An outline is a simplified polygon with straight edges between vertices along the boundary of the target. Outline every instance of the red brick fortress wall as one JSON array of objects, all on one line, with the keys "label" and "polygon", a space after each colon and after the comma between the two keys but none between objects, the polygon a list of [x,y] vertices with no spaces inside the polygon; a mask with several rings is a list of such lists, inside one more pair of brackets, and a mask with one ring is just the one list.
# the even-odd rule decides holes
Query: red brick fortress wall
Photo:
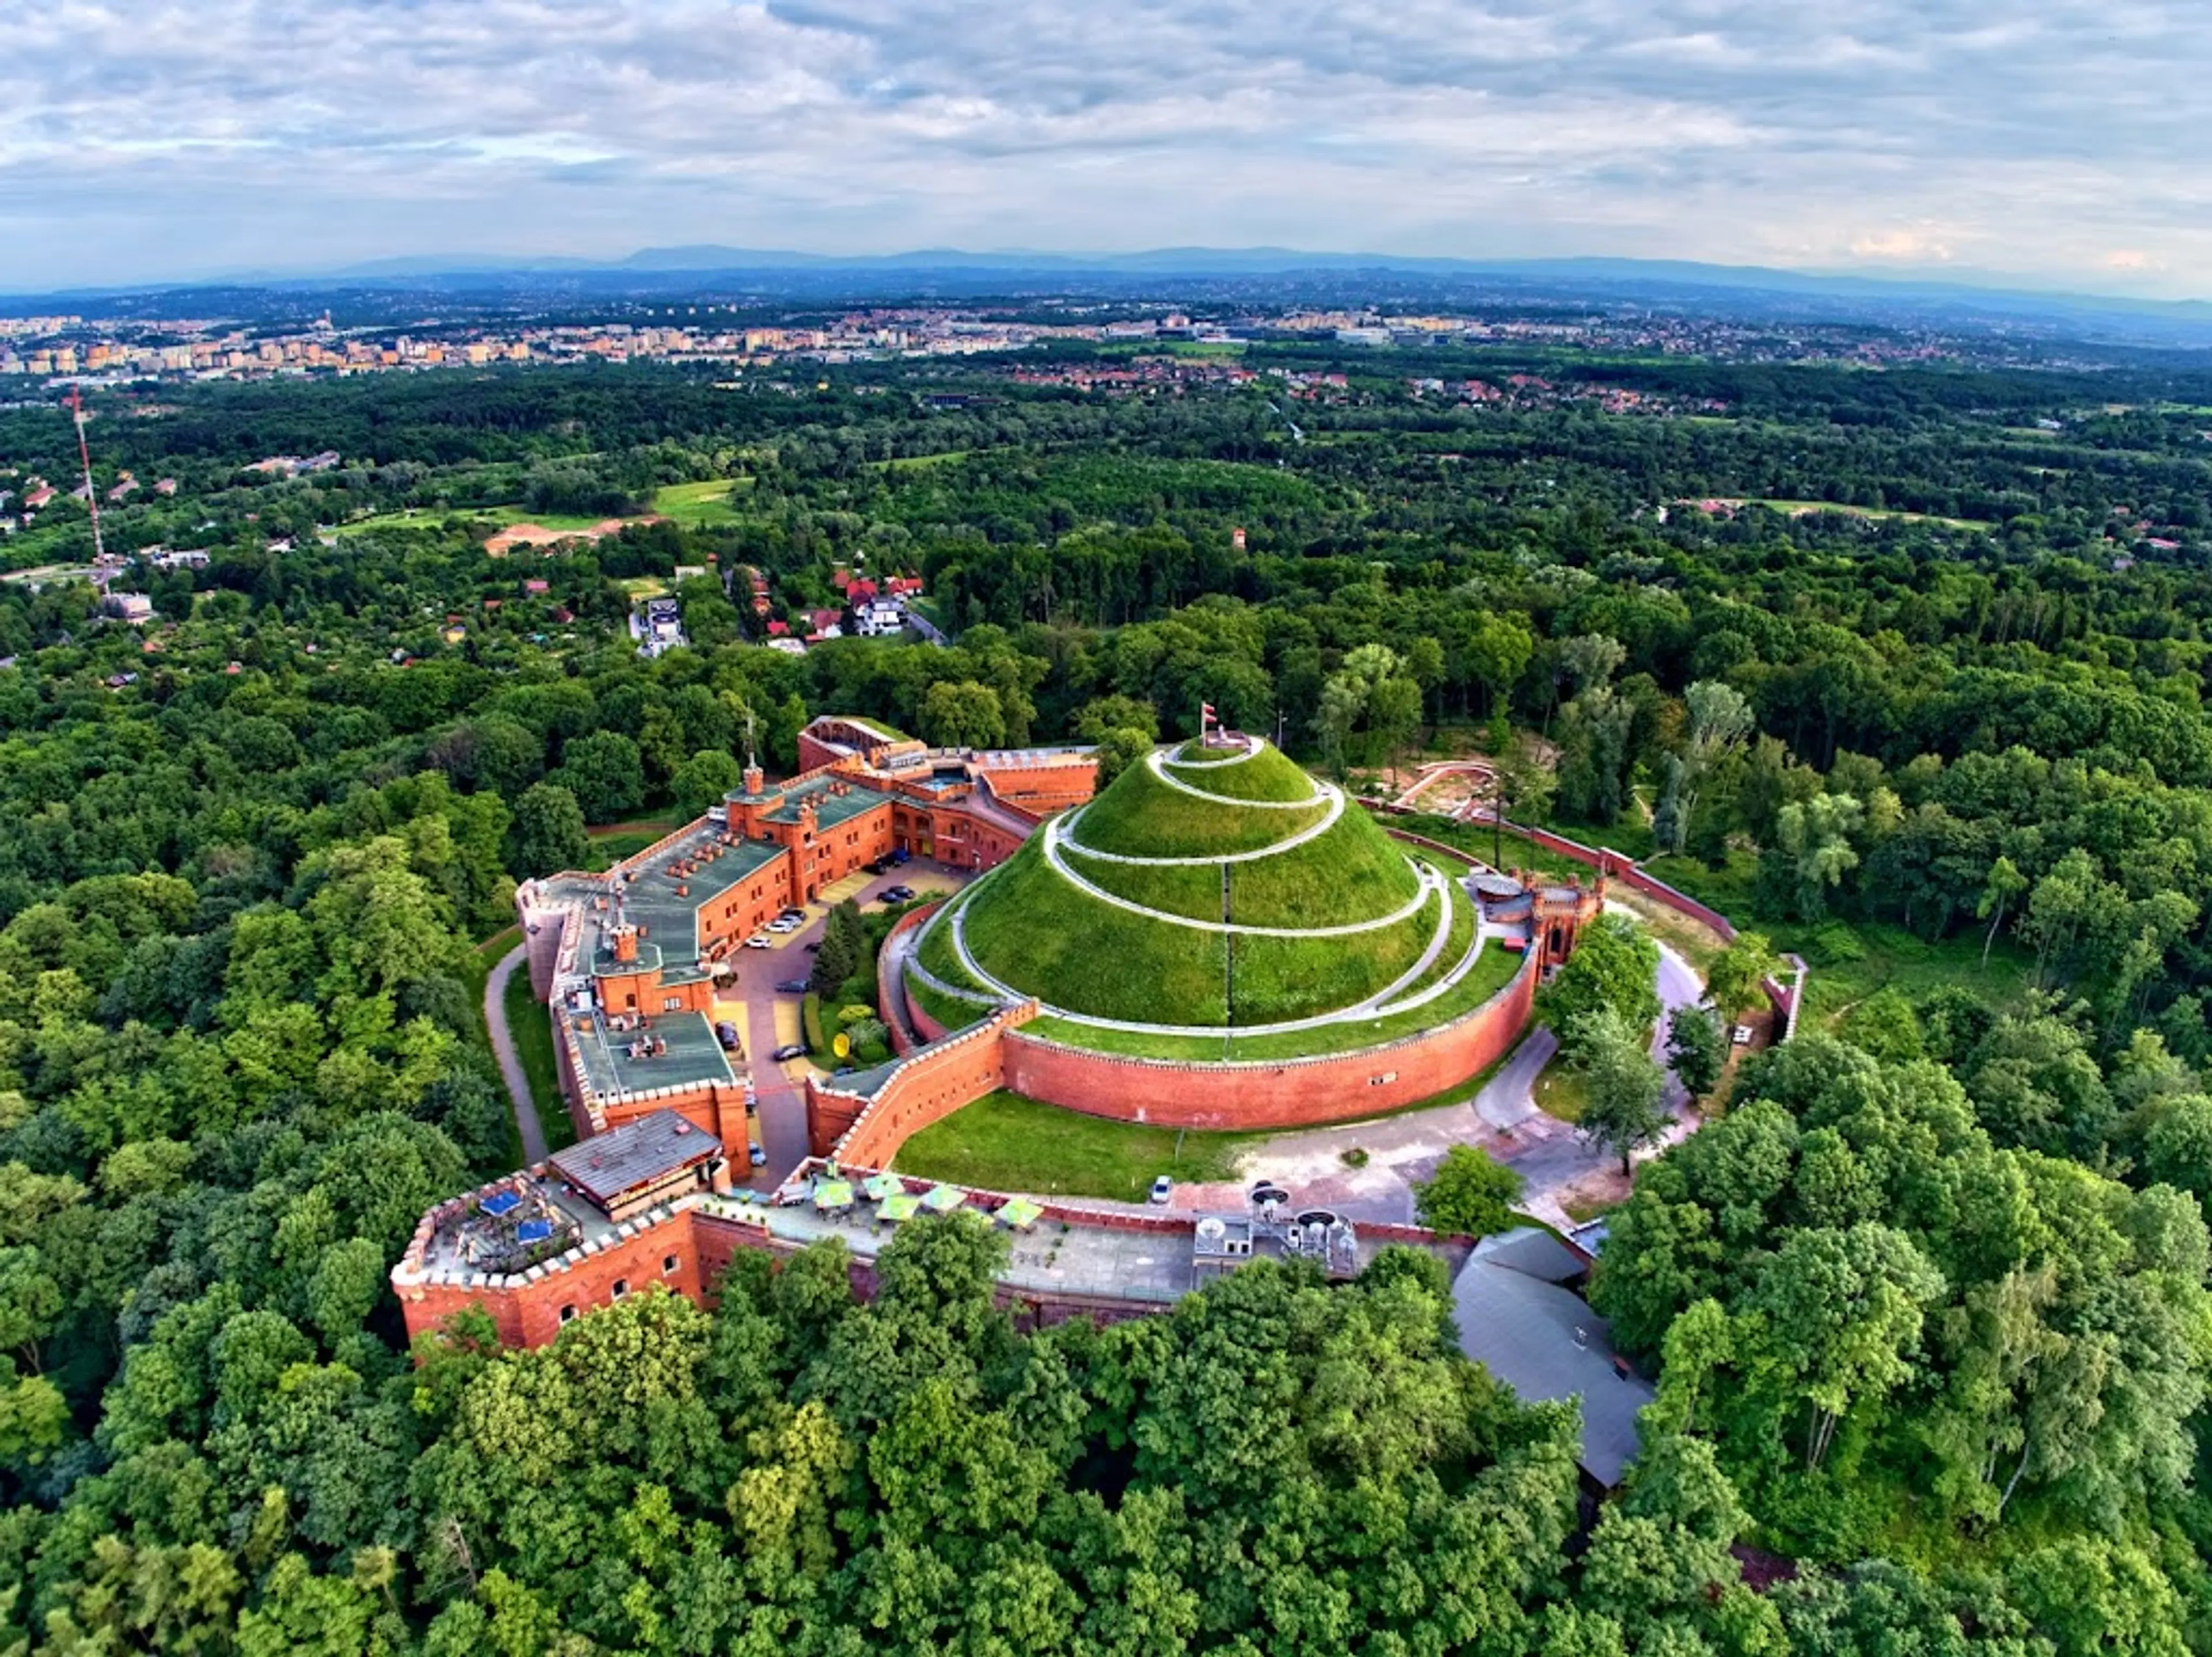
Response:
[{"label": "red brick fortress wall", "polygon": [[807,1078],[806,1094],[810,1148],[816,1156],[835,1155],[843,1163],[880,1168],[889,1167],[898,1147],[915,1132],[1004,1085],[1003,1033],[1036,1015],[1034,1006],[1003,1010],[987,1023],[902,1060],[898,1069],[868,1100],[842,1092],[817,1075]]},{"label": "red brick fortress wall", "polygon": [[1460,1019],[1389,1045],[1346,1054],[1275,1062],[1200,1064],[1125,1057],[1060,1045],[1011,1029],[1005,1036],[1004,1085],[1024,1095],[1087,1114],[1176,1128],[1237,1130],[1293,1127],[1358,1119],[1431,1098],[1476,1075],[1507,1054],[1527,1026],[1540,969],[1532,953],[1503,990]]}]

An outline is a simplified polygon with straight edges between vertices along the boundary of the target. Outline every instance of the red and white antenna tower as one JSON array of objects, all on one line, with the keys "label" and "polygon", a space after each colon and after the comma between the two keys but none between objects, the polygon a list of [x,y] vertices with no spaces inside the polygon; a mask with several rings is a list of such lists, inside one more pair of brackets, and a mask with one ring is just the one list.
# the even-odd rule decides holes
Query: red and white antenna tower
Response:
[{"label": "red and white antenna tower", "polygon": [[73,386],[66,403],[72,411],[78,438],[85,490],[97,564],[104,563],[104,547],[100,523],[99,498],[91,471],[81,388]]}]

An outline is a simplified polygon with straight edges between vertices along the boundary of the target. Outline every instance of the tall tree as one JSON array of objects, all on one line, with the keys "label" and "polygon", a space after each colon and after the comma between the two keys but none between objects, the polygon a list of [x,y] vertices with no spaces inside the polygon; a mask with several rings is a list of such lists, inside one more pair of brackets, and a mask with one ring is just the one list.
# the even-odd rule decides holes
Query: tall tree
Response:
[{"label": "tall tree", "polygon": [[1671,1120],[1664,1106],[1665,1075],[1649,1051],[1648,1024],[1632,1022],[1613,1006],[1601,1006],[1577,1016],[1563,1045],[1562,1054],[1583,1076],[1587,1097],[1577,1126],[1583,1137],[1619,1154],[1623,1174],[1632,1172],[1633,1153],[1662,1138]]}]

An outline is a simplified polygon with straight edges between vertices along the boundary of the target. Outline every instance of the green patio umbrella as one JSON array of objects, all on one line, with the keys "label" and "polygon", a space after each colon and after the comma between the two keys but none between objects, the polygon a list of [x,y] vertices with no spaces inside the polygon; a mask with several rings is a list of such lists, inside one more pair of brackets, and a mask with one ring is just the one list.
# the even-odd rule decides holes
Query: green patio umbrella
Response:
[{"label": "green patio umbrella", "polygon": [[851,1207],[854,1199],[854,1190],[848,1182],[840,1179],[822,1183],[816,1187],[813,1198],[816,1208],[822,1211]]},{"label": "green patio umbrella", "polygon": [[997,1210],[995,1219],[1012,1228],[1026,1230],[1042,1216],[1042,1209],[1039,1205],[1023,1197],[1014,1197]]},{"label": "green patio umbrella", "polygon": [[872,1176],[864,1183],[863,1189],[866,1196],[872,1200],[879,1202],[901,1194],[904,1189],[902,1180],[897,1176],[889,1173],[879,1173]]},{"label": "green patio umbrella", "polygon": [[920,1199],[910,1194],[900,1191],[884,1198],[878,1211],[879,1220],[896,1223],[915,1217],[920,1207]]},{"label": "green patio umbrella", "polygon": [[958,1208],[966,1201],[967,1194],[965,1191],[951,1185],[940,1185],[933,1188],[921,1200],[925,1206],[937,1213],[946,1213]]}]

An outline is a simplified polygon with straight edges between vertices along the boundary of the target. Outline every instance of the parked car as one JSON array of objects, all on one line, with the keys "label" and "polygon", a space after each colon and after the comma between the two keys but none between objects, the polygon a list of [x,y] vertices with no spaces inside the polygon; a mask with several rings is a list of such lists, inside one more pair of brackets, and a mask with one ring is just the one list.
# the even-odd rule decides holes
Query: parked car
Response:
[{"label": "parked car", "polygon": [[803,908],[787,907],[780,911],[778,919],[787,919],[803,923],[806,917],[806,912]]},{"label": "parked car", "polygon": [[715,1036],[725,1051],[742,1052],[740,1034],[733,1022],[727,1020],[718,1020],[714,1026]]},{"label": "parked car", "polygon": [[822,947],[821,941],[815,941],[805,943],[803,947],[804,952],[811,953],[818,953]]},{"label": "parked car", "polygon": [[803,1043],[792,1043],[778,1047],[772,1055],[773,1059],[779,1063],[806,1057],[808,1048]]},{"label": "parked car", "polygon": [[902,883],[884,889],[881,895],[886,902],[901,903],[911,900],[916,894],[914,889]]},{"label": "parked car", "polygon": [[764,949],[773,947],[773,940],[764,933],[757,933],[745,940],[743,947],[749,948]]},{"label": "parked car", "polygon": [[902,848],[895,850],[890,856],[890,862],[895,866],[903,866],[910,861],[910,853]]},{"label": "parked car", "polygon": [[790,978],[775,982],[774,988],[778,993],[804,995],[811,986],[806,978]]},{"label": "parked car", "polygon": [[796,930],[804,924],[803,920],[788,917],[783,917],[768,923],[767,931],[778,935],[787,935]]},{"label": "parked car", "polygon": [[752,1143],[749,1150],[749,1161],[751,1167],[757,1167],[764,1166],[767,1159],[764,1149],[757,1143]]},{"label": "parked car", "polygon": [[1163,1174],[1155,1179],[1151,1187],[1147,1201],[1155,1205],[1165,1205],[1170,1202],[1173,1188],[1173,1182],[1170,1177]]}]

